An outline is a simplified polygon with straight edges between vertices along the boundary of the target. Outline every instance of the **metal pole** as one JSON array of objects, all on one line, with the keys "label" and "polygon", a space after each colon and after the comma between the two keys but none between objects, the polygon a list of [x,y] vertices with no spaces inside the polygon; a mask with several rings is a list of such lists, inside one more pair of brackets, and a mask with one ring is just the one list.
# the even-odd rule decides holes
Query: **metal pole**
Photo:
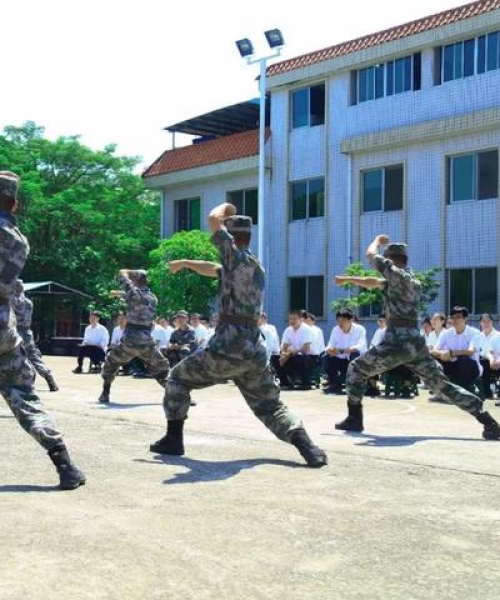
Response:
[{"label": "metal pole", "polygon": [[265,221],[266,217],[265,210],[265,152],[266,114],[266,74],[267,60],[264,58],[260,60],[260,78],[259,82],[260,92],[260,107],[259,130],[259,173],[258,196],[258,258],[265,269]]}]

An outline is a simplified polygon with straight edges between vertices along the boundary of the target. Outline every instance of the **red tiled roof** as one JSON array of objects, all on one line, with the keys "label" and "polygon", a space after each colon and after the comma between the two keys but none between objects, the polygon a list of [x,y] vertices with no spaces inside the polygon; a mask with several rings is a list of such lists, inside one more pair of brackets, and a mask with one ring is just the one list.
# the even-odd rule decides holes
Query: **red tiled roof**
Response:
[{"label": "red tiled roof", "polygon": [[[208,141],[166,151],[150,166],[143,172],[143,177],[147,178],[228,161],[259,155],[259,129],[236,134],[225,136]],[[268,139],[270,134],[269,129],[265,138]]]},{"label": "red tiled roof", "polygon": [[359,38],[306,54],[274,64],[268,68],[267,72],[270,77],[312,65],[375,46],[407,37],[470,18],[481,15],[500,8],[500,0],[481,0],[451,9],[376,33]]}]

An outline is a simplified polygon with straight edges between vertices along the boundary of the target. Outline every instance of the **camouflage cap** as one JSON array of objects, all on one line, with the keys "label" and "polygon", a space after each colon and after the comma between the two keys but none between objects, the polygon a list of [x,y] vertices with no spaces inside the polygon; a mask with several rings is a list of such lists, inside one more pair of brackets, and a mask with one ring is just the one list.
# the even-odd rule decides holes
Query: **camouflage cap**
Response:
[{"label": "camouflage cap", "polygon": [[244,233],[251,233],[251,229],[253,224],[252,218],[247,216],[238,215],[234,215],[225,219],[224,223],[227,229],[231,233],[235,233],[239,232]]},{"label": "camouflage cap", "polygon": [[0,171],[0,194],[13,199],[16,201],[19,184],[19,177],[15,174],[9,171]]},{"label": "camouflage cap", "polygon": [[138,270],[133,270],[129,272],[130,279],[131,278],[135,280],[140,279],[148,279],[148,273],[146,270],[142,269],[136,269]]},{"label": "camouflage cap", "polygon": [[386,248],[384,252],[384,257],[393,256],[397,256],[408,257],[408,246],[403,243],[390,243]]},{"label": "camouflage cap", "polygon": [[182,310],[176,314],[174,318],[182,317],[187,318],[189,318],[189,314],[186,311]]}]

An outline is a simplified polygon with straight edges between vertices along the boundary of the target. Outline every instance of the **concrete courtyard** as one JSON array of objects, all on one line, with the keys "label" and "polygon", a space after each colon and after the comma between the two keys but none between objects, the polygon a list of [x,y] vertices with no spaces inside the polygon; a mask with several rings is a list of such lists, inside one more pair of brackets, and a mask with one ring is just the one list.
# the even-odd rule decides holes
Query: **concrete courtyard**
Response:
[{"label": "concrete courtyard", "polygon": [[[306,469],[294,448],[277,441],[253,416],[232,384],[198,392],[186,428],[187,457],[161,459],[148,452],[148,444],[163,435],[162,391],[154,381],[118,377],[109,408],[95,405],[101,383],[99,375],[72,375],[73,359],[48,357],[62,391],[50,395],[40,379],[36,387],[63,430],[72,455],[88,476],[87,485],[75,492],[58,492],[56,473],[37,445],[19,428],[4,405],[0,405],[0,541],[3,555],[0,564],[0,599],[49,598],[56,600],[140,599],[399,600],[497,600],[500,596],[500,443],[481,441],[479,424],[455,407],[429,404],[425,393],[415,400],[368,399],[365,404],[365,435],[345,435],[334,430],[333,423],[345,414],[345,397],[327,397],[317,392],[287,392],[283,399],[302,416],[313,438],[329,452],[330,466],[318,471]],[[488,401],[493,416],[500,417],[500,410]]]}]

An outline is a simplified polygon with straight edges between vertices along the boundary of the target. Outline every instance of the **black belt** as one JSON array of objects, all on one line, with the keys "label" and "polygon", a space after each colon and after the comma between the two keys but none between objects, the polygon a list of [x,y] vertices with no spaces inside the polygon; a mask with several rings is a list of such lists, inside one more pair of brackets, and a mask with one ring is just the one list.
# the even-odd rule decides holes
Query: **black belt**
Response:
[{"label": "black belt", "polygon": [[234,325],[249,327],[257,327],[259,322],[258,318],[247,316],[232,315],[224,314],[219,314],[219,322]]},{"label": "black belt", "polygon": [[416,321],[407,319],[389,318],[388,323],[388,327],[400,327],[412,329],[418,329],[418,322]]},{"label": "black belt", "polygon": [[149,325],[141,325],[137,324],[127,323],[125,329],[128,330],[126,329],[137,331],[146,331],[151,332],[153,328],[153,326]]}]

